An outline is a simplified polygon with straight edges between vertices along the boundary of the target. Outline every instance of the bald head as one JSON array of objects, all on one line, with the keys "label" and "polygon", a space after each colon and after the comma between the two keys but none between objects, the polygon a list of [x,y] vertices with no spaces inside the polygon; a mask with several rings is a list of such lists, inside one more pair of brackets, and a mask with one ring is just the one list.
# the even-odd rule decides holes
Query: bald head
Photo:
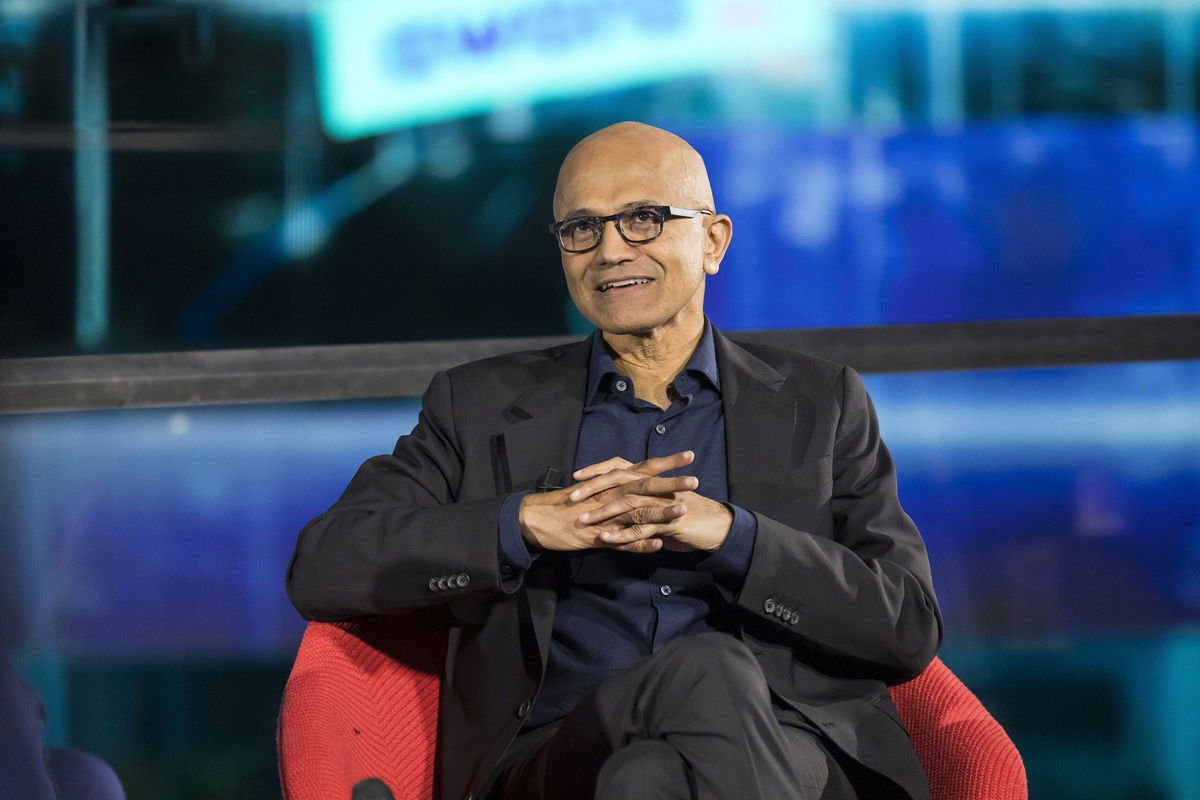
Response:
[{"label": "bald head", "polygon": [[[598,190],[613,196],[612,200],[620,205],[644,201],[715,211],[711,189],[703,160],[693,147],[681,138],[665,130],[637,122],[621,122],[602,129],[581,140],[568,154],[560,169],[553,202],[553,210],[556,220],[577,212],[600,213],[601,209],[579,207],[580,198],[597,196]],[[635,194],[648,192],[651,186],[657,187],[652,196],[616,197],[623,188],[617,184],[626,181],[626,188]],[[615,211],[615,207],[602,213]]]}]

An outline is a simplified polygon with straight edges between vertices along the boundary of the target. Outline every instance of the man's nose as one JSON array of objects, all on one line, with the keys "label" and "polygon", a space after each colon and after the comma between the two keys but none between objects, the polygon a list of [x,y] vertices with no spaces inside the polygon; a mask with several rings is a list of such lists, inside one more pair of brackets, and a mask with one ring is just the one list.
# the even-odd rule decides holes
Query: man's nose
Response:
[{"label": "man's nose", "polygon": [[619,263],[637,258],[638,254],[637,247],[626,242],[618,230],[616,220],[609,220],[604,223],[601,239],[596,251],[597,256],[603,263]]}]

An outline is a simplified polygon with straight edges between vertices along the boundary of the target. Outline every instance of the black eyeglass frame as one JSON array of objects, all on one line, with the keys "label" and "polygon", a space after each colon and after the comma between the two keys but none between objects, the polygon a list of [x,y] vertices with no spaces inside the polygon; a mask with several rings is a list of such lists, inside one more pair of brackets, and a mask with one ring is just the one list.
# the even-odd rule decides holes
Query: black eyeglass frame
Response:
[{"label": "black eyeglass frame", "polygon": [[[588,252],[598,247],[602,240],[605,223],[613,221],[617,232],[626,243],[636,245],[649,243],[660,237],[668,220],[682,218],[694,218],[699,214],[714,215],[713,211],[702,209],[691,209],[665,205],[639,205],[605,216],[581,216],[571,217],[551,223],[548,227],[548,231],[556,240],[563,251],[575,254]],[[653,236],[645,239],[631,239],[626,235],[621,226],[620,220],[623,216],[647,209],[656,211],[662,218],[659,232]],[[560,235],[562,227],[567,223],[583,220],[590,221],[598,225],[600,232],[594,245],[581,249],[568,248]]]}]

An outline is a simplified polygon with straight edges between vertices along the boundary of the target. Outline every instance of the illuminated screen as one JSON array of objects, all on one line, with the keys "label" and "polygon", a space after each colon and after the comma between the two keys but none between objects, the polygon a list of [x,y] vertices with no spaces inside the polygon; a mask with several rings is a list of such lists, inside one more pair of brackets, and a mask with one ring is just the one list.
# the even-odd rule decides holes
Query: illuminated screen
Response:
[{"label": "illuminated screen", "polygon": [[[13,126],[0,145],[0,356],[20,356],[508,337],[565,333],[576,323],[560,275],[558,250],[546,232],[557,168],[572,144],[603,125],[634,118],[675,130],[697,144],[711,167],[718,208],[735,219],[733,246],[707,297],[714,319],[725,328],[772,328],[1200,311],[1200,143],[1195,4],[840,4],[783,0],[449,0],[437,3],[334,0],[315,3],[169,3],[173,11],[144,17],[136,2],[105,16],[108,47],[89,51],[98,79],[84,92],[62,50],[83,20],[72,3],[5,3],[0,14],[0,117]],[[90,119],[113,127],[108,147],[77,147],[69,129]]]},{"label": "illuminated screen", "polygon": [[[283,593],[284,572],[299,528],[335,500],[363,459],[385,451],[415,423],[417,400],[393,401],[32,415],[0,419],[0,449],[12,476],[0,490],[0,512],[17,523],[16,556],[3,561],[5,584],[18,587],[24,638],[74,654],[289,654],[302,625]],[[1068,369],[866,376],[899,471],[902,500],[927,539],[951,640],[984,637],[1047,637],[1172,626],[1200,618],[1200,363],[1152,363]]]}]

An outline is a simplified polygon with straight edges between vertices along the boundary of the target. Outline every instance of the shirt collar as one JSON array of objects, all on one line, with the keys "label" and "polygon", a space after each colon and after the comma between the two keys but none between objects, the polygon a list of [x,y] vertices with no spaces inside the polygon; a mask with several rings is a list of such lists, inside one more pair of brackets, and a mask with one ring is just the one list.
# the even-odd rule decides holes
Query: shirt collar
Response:
[{"label": "shirt collar", "polygon": [[[703,333],[695,350],[682,371],[698,376],[703,376],[714,390],[721,390],[711,323],[706,319]],[[591,350],[589,363],[587,401],[593,399],[607,375],[615,376],[619,374],[604,344],[600,331],[596,330],[592,335]]]}]

